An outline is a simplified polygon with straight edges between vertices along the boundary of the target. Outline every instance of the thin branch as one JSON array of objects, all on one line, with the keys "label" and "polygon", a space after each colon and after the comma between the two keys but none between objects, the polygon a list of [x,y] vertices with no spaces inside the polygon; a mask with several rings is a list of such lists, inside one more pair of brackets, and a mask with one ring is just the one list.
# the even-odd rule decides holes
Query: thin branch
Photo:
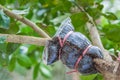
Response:
[{"label": "thin branch", "polygon": [[104,48],[101,41],[100,36],[98,32],[97,28],[90,23],[87,23],[87,27],[90,33],[91,39],[93,43],[93,45],[95,45],[101,48],[101,49],[104,54],[102,55],[104,55],[104,59],[108,61],[112,61],[112,60],[111,56],[110,56],[108,51],[105,49]]},{"label": "thin branch", "polygon": [[41,38],[29,36],[16,35],[10,34],[0,34],[0,36],[6,36],[7,37],[6,42],[17,43],[23,43],[36,45],[41,46],[45,46],[45,45],[48,39],[49,40],[51,39],[49,38]]},{"label": "thin branch", "polygon": [[3,9],[4,13],[5,13],[9,16],[20,21],[34,29],[37,33],[43,37],[48,38],[50,38],[48,34],[46,33],[34,23],[26,18],[20,15],[16,14],[2,6],[3,5],[0,5],[0,9]]},{"label": "thin branch", "polygon": [[109,61],[113,61],[112,60],[111,56],[110,56],[108,51],[104,48],[100,38],[100,36],[96,27],[96,24],[93,19],[84,9],[85,8],[80,7],[76,2],[75,4],[80,10],[86,14],[90,22],[91,23],[87,23],[87,27],[90,33],[90,35],[93,45],[95,45],[101,48],[101,49],[104,54],[102,55],[104,55],[104,59]]}]

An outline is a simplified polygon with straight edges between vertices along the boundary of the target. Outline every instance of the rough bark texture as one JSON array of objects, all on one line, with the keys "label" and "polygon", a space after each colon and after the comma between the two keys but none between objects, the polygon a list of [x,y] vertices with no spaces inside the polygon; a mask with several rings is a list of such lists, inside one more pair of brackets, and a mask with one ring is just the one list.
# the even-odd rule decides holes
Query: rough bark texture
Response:
[{"label": "rough bark texture", "polygon": [[29,36],[16,35],[12,34],[0,34],[0,36],[6,36],[6,42],[17,43],[21,43],[30,44],[42,46],[46,46],[45,45],[48,39],[49,40],[51,39],[49,38],[42,38]]},{"label": "rough bark texture", "polygon": [[98,70],[101,72],[104,77],[104,80],[120,80],[120,63],[117,61],[112,61],[110,62],[105,60],[99,59],[94,59],[95,65],[95,66],[97,69]]}]

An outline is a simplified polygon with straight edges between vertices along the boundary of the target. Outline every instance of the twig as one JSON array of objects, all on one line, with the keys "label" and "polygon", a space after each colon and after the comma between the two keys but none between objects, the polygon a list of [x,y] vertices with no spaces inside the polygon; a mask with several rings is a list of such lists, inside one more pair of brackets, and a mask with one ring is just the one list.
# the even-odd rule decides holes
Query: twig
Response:
[{"label": "twig", "polygon": [[102,55],[104,55],[104,59],[108,61],[112,61],[112,60],[111,56],[110,56],[108,51],[105,49],[104,48],[101,41],[100,36],[98,32],[98,31],[95,26],[94,27],[91,23],[87,23],[87,27],[90,33],[90,36],[93,43],[93,45],[95,45],[101,48],[101,49],[104,54]]},{"label": "twig", "polygon": [[28,36],[17,35],[9,34],[0,34],[0,36],[6,36],[7,37],[6,42],[19,43],[23,43],[36,45],[41,46],[45,46],[45,45],[48,39],[49,40],[51,39],[49,38],[41,38]]},{"label": "twig", "polygon": [[20,15],[16,14],[2,6],[3,5],[0,5],[0,9],[3,9],[4,13],[5,13],[9,16],[20,21],[34,29],[37,33],[43,37],[48,38],[50,38],[48,34],[47,34],[34,23],[26,18]]},{"label": "twig", "polygon": [[96,24],[93,19],[84,9],[85,8],[80,7],[76,2],[75,4],[80,10],[86,14],[90,22],[91,23],[87,23],[87,27],[90,33],[90,35],[93,45],[95,45],[101,48],[101,49],[104,54],[102,55],[104,55],[104,59],[108,61],[112,61],[112,60],[111,56],[110,56],[108,51],[105,49],[104,48],[100,38],[100,36],[96,27]]}]

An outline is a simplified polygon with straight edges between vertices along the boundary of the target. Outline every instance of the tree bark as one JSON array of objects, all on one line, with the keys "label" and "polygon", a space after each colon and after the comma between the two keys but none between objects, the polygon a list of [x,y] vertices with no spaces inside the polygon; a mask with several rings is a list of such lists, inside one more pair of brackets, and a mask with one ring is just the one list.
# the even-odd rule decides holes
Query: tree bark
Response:
[{"label": "tree bark", "polygon": [[99,71],[100,71],[100,74],[101,72],[104,77],[104,80],[120,80],[120,62],[116,61],[108,61],[100,59],[94,59],[96,69]]},{"label": "tree bark", "polygon": [[36,45],[41,46],[45,46],[46,42],[51,39],[49,38],[42,38],[29,36],[16,35],[12,34],[0,34],[0,36],[5,36],[6,38],[6,42],[17,43],[22,43]]}]

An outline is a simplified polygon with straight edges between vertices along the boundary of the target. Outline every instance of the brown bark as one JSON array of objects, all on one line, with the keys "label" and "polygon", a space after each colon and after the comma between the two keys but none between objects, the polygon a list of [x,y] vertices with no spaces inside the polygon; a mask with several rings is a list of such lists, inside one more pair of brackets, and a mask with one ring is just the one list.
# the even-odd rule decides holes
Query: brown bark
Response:
[{"label": "brown bark", "polygon": [[120,62],[116,61],[108,61],[100,59],[94,59],[96,69],[100,71],[104,77],[104,80],[120,80]]},{"label": "brown bark", "polygon": [[42,38],[29,36],[16,35],[12,34],[0,34],[0,36],[6,36],[6,42],[16,43],[20,43],[31,44],[41,46],[45,46],[45,45],[48,39],[49,40],[51,39],[49,38]]}]

